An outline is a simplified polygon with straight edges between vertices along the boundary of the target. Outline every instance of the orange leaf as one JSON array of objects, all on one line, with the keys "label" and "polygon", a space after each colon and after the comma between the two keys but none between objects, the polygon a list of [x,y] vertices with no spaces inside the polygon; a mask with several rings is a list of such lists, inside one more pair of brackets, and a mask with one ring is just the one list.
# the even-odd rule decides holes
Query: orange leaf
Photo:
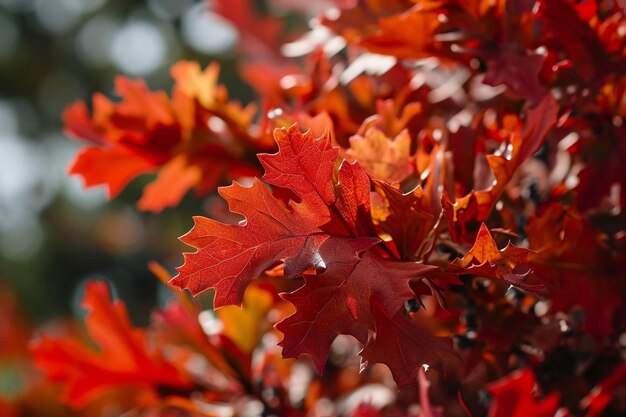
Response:
[{"label": "orange leaf", "polygon": [[87,311],[85,322],[88,333],[98,347],[98,351],[88,347],[76,339],[44,336],[32,343],[31,350],[36,365],[45,371],[51,381],[62,383],[65,387],[64,396],[66,402],[77,408],[81,408],[106,391],[127,388],[133,388],[152,392],[163,387],[174,389],[191,389],[192,383],[154,347],[149,345],[145,332],[131,326],[124,304],[119,301],[112,301],[107,284],[100,281],[90,281],[87,285],[82,305]]},{"label": "orange leaf", "polygon": [[456,259],[451,265],[450,271],[464,273],[486,276],[505,280],[511,284],[527,290],[534,291],[543,289],[543,285],[529,283],[527,282],[533,274],[528,265],[528,256],[530,251],[526,249],[515,247],[509,243],[503,250],[499,250],[487,226],[483,223],[479,231],[474,244],[465,256],[461,259]]},{"label": "orange leaf", "polygon": [[395,56],[399,58],[424,58],[434,54],[429,49],[433,42],[433,38],[440,23],[436,10],[430,10],[428,6],[418,5],[402,13],[382,18],[378,22],[378,29],[370,35],[366,35],[360,40],[359,44],[373,52]]},{"label": "orange leaf", "polygon": [[106,185],[112,199],[134,178],[144,173],[157,172],[157,180],[147,187],[138,205],[140,209],[157,212],[179,203],[189,189],[196,188],[199,195],[212,192],[224,176],[256,175],[258,169],[246,162],[246,152],[256,153],[259,145],[248,131],[256,110],[254,105],[243,107],[238,103],[229,101],[225,88],[217,83],[219,65],[211,64],[203,72],[197,63],[179,62],[171,68],[175,83],[171,100],[164,92],[149,90],[143,81],[120,77],[116,78],[116,92],[123,100],[114,103],[98,93],[93,98],[93,111],[90,117],[84,102],[75,103],[64,112],[65,131],[74,138],[87,140],[91,146],[79,153],[69,170],[70,174],[82,176],[86,186]]},{"label": "orange leaf", "polygon": [[350,138],[350,148],[347,152],[348,156],[356,160],[372,178],[383,180],[390,182],[399,182],[406,178],[411,172],[410,153],[411,139],[407,130],[403,130],[399,135],[392,139],[387,137],[382,131],[375,128],[369,130],[364,136],[356,135]]}]

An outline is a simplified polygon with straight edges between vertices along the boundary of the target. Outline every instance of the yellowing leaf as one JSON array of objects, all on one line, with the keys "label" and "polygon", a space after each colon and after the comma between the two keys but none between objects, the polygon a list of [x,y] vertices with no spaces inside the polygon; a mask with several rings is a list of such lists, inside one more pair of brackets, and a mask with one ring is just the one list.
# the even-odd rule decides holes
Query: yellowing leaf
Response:
[{"label": "yellowing leaf", "polygon": [[233,306],[227,306],[217,310],[216,314],[223,324],[223,329],[222,333],[236,344],[244,353],[251,353],[258,343],[262,333],[263,327],[261,323],[266,319],[267,314],[272,308],[274,301],[273,295],[267,290],[257,285],[250,285],[245,292],[243,302],[243,307]]},{"label": "yellowing leaf", "polygon": [[350,138],[350,147],[347,154],[358,162],[372,178],[383,180],[390,182],[399,182],[406,178],[411,172],[410,153],[411,139],[406,129],[393,139],[388,137],[380,130],[375,128],[370,130],[365,136],[356,135]]}]

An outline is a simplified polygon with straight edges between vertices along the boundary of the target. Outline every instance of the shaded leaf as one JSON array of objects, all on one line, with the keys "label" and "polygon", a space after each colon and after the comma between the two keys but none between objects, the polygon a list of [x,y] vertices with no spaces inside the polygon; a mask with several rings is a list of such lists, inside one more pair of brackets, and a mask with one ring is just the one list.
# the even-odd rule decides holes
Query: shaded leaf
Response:
[{"label": "shaded leaf", "polygon": [[69,174],[82,176],[86,187],[105,185],[111,198],[116,196],[131,180],[144,173],[157,173],[157,180],[147,186],[139,205],[140,209],[157,212],[179,203],[188,190],[195,188],[199,195],[212,191],[225,175],[239,176],[256,174],[258,168],[244,161],[246,152],[263,149],[263,144],[253,140],[248,130],[256,111],[254,106],[243,107],[229,100],[225,89],[216,83],[220,67],[216,63],[209,65],[203,72],[197,63],[181,61],[171,68],[175,83],[171,99],[162,91],[151,92],[143,81],[120,77],[116,78],[116,92],[121,98],[121,102],[113,102],[98,93],[93,98],[93,110],[90,116],[85,104],[79,101],[68,107],[64,114],[65,132],[74,138],[87,141],[90,145],[79,152],[69,168]]},{"label": "shaded leaf", "polygon": [[375,330],[375,321],[370,308],[372,302],[378,302],[388,316],[393,316],[404,302],[415,296],[408,282],[436,269],[435,267],[412,262],[400,262],[387,260],[370,250],[378,241],[372,238],[342,239],[335,238],[327,241],[320,247],[320,254],[327,268],[319,275],[305,278],[304,286],[292,293],[284,294],[283,298],[293,304],[297,308],[295,313],[277,324],[276,328],[285,334],[282,344],[284,356],[296,358],[303,354],[310,354],[318,371],[322,372],[331,344],[338,334],[352,335],[364,345],[367,341],[368,330]]},{"label": "shaded leaf", "polygon": [[534,276],[528,262],[529,250],[516,247],[509,242],[503,250],[499,250],[487,226],[483,223],[479,231],[474,244],[464,257],[460,259],[456,259],[451,265],[450,271],[458,271],[462,273],[466,273],[505,280],[510,284],[529,291],[538,291],[544,288],[542,284],[535,282],[527,282]]},{"label": "shaded leaf", "polygon": [[[375,302],[373,313],[376,323],[376,333],[374,341],[369,343],[360,354],[363,359],[369,362],[386,364],[390,369],[399,388],[417,384],[418,377],[423,371],[423,365],[441,367],[445,363],[449,368],[452,361],[458,362],[458,358],[452,346],[451,338],[431,335],[429,331],[419,326],[411,316],[406,316],[402,311],[390,316],[387,311]],[[421,384],[426,383],[425,379],[420,378]]]}]

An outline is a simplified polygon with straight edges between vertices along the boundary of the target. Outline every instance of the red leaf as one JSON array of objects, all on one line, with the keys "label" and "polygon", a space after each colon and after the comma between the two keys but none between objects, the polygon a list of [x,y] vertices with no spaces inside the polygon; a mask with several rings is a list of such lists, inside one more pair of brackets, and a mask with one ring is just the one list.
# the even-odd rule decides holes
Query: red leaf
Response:
[{"label": "red leaf", "polygon": [[399,58],[422,58],[433,55],[431,48],[436,30],[440,25],[436,11],[430,9],[428,5],[419,5],[393,16],[380,18],[378,22],[378,29],[373,33],[365,35],[358,43],[373,52],[395,56]]},{"label": "red leaf", "polygon": [[[340,216],[343,228],[347,229],[347,234],[354,236],[375,236],[370,210],[370,178],[362,168],[357,164],[351,164],[344,161],[340,167],[337,175],[338,179],[335,189],[336,198],[335,205]],[[333,230],[334,225],[326,225],[328,231]],[[339,231],[336,233],[344,234]]]},{"label": "red leaf", "polygon": [[424,254],[429,250],[433,240],[427,238],[432,231],[437,219],[428,209],[424,207],[423,194],[420,186],[411,193],[405,194],[385,182],[379,181],[374,181],[375,191],[387,199],[389,215],[380,223],[380,228],[391,236],[402,260],[415,260],[422,259]]},{"label": "red leaf", "polygon": [[72,164],[68,169],[68,173],[72,175],[81,175],[84,181],[85,187],[90,187],[105,184],[107,187],[107,193],[109,198],[113,198],[119,194],[129,182],[139,175],[152,171],[155,166],[147,160],[137,157],[137,155],[121,147],[107,148],[89,147],[79,152]]},{"label": "red leaf", "polygon": [[258,155],[266,170],[264,181],[292,192],[299,202],[290,201],[287,205],[275,196],[257,179],[249,189],[236,184],[220,189],[220,194],[229,202],[231,211],[246,216],[246,221],[240,225],[226,225],[206,218],[196,217],[194,228],[181,240],[198,249],[196,253],[185,253],[185,265],[179,267],[179,275],[172,280],[173,285],[190,289],[195,295],[209,288],[216,288],[215,303],[217,307],[241,303],[243,292],[248,283],[270,267],[281,262],[285,263],[287,277],[296,277],[307,269],[322,267],[324,263],[317,250],[331,233],[345,236],[355,236],[368,227],[369,213],[369,179],[356,165],[344,164],[338,174],[340,183],[334,184],[333,177],[338,151],[331,146],[328,133],[315,140],[310,133],[302,134],[296,124],[288,129],[276,130],[276,139],[279,145],[279,153],[271,155]]},{"label": "red leaf", "polygon": [[453,202],[443,194],[441,203],[454,241],[471,243],[478,228],[478,223],[486,221],[489,215],[511,179],[521,164],[528,160],[541,146],[547,134],[556,122],[558,106],[551,94],[547,94],[536,106],[528,110],[526,124],[523,132],[511,134],[506,151],[500,155],[490,154],[486,156],[493,178],[490,186],[486,189],[473,191],[464,197],[458,198]]},{"label": "red leaf", "polygon": [[590,393],[581,400],[581,407],[587,409],[586,417],[599,417],[603,415],[603,411],[608,407],[612,399],[614,391],[616,390],[626,382],[626,363],[621,363],[605,378],[590,391]]},{"label": "red leaf", "polygon": [[423,365],[419,370],[418,376],[419,390],[420,408],[418,417],[444,417],[444,409],[445,408],[431,405],[429,395],[429,391],[431,383],[428,380],[426,376],[426,371]]},{"label": "red leaf", "polygon": [[[194,295],[211,288],[217,289],[214,302],[216,307],[234,304],[240,305],[243,299],[244,290],[251,280],[261,275],[265,270],[281,261],[289,262],[296,257],[310,245],[316,248],[329,236],[319,228],[320,224],[304,207],[292,210],[272,195],[268,188],[256,178],[251,187],[245,188],[237,183],[219,190],[220,194],[229,201],[231,211],[246,216],[246,221],[241,225],[226,225],[211,219],[200,217],[194,217],[195,224],[192,230],[180,239],[185,243],[198,249],[196,253],[185,253],[185,264],[178,268],[179,274],[170,282],[178,287],[190,289]],[[298,258],[298,266],[295,272],[302,272],[308,268],[317,266],[320,261],[315,255],[315,248],[310,255],[304,259]]]},{"label": "red leaf", "polygon": [[543,289],[543,285],[539,284],[527,283],[528,279],[533,276],[528,264],[528,256],[530,251],[526,249],[515,247],[509,243],[503,250],[499,250],[487,226],[483,223],[479,231],[474,244],[465,256],[461,259],[456,259],[451,265],[450,271],[457,270],[461,272],[495,278],[504,280],[515,286],[531,291],[537,291]]},{"label": "red leaf", "polygon": [[624,281],[619,279],[623,267],[618,259],[614,259],[606,241],[606,235],[595,230],[588,219],[558,204],[553,204],[547,208],[541,216],[532,218],[527,228],[529,247],[536,252],[529,257],[534,270],[539,274],[546,277],[545,284],[551,295],[551,311],[555,313],[560,311],[568,313],[572,308],[583,307],[585,314],[584,329],[594,336],[602,338],[615,332],[614,316],[620,306],[624,305]]},{"label": "red leaf", "polygon": [[153,390],[164,387],[172,389],[190,389],[193,385],[153,347],[149,345],[145,333],[131,325],[124,305],[119,301],[112,301],[106,282],[90,281],[86,287],[86,293],[81,306],[88,310],[85,320],[86,329],[93,340],[98,346],[100,351],[94,351],[75,339],[44,336],[32,344],[31,349],[36,365],[44,370],[50,380],[63,383],[65,387],[65,400],[71,405],[78,408],[82,407],[107,390],[132,387]]},{"label": "red leaf", "polygon": [[389,317],[393,316],[404,302],[415,296],[408,283],[437,267],[410,262],[399,262],[387,260],[369,249],[377,243],[377,239],[367,238],[350,239],[332,238],[322,244],[319,252],[326,266],[325,271],[317,276],[305,277],[305,285],[291,294],[283,294],[283,298],[294,305],[298,310],[275,327],[286,335],[281,343],[284,356],[296,358],[303,354],[310,354],[319,373],[323,369],[331,344],[337,335],[342,334],[352,335],[364,345],[367,341],[368,329],[373,331],[376,327],[370,307],[372,302],[377,302]]},{"label": "red leaf", "polygon": [[525,417],[529,416],[538,417],[554,417],[559,405],[560,396],[558,392],[553,392],[539,400],[533,394],[533,390],[535,386],[535,377],[533,371],[529,369],[525,369],[516,371],[499,380],[492,383],[487,386],[487,390],[493,397],[492,403],[490,407],[488,417]]},{"label": "red leaf", "polygon": [[[196,166],[187,164],[187,159],[183,156],[177,156],[163,166],[158,175],[156,180],[146,186],[142,196],[137,205],[139,209],[149,211],[158,212],[167,207],[176,205],[193,186],[197,185],[201,179],[202,171]],[[218,170],[222,167],[217,166]]]},{"label": "red leaf", "polygon": [[487,61],[487,72],[483,82],[488,85],[494,86],[505,84],[511,91],[520,96],[528,99],[533,103],[537,102],[544,97],[547,91],[545,87],[540,83],[539,76],[545,57],[537,54],[532,55],[522,54],[517,54],[505,49],[505,52],[500,54],[495,58]]},{"label": "red leaf", "polygon": [[406,178],[411,172],[411,161],[410,154],[411,138],[408,131],[404,130],[393,139],[386,136],[384,132],[376,128],[368,130],[363,136],[357,134],[350,138],[350,148],[347,153],[351,157],[355,159],[368,173],[372,178],[392,182],[399,182]]},{"label": "red leaf", "polygon": [[591,80],[607,70],[607,66],[610,61],[607,57],[604,49],[589,23],[595,19],[584,18],[580,14],[580,10],[576,10],[579,4],[568,0],[555,0],[538,2],[538,13],[545,26],[545,39],[549,42],[553,39],[558,42],[568,57],[573,62],[576,69],[583,79],[587,81]]},{"label": "red leaf", "polygon": [[374,363],[384,363],[389,367],[399,388],[417,384],[418,375],[423,371],[423,365],[438,366],[445,362],[449,365],[451,359],[459,361],[453,348],[451,338],[431,335],[426,329],[420,327],[411,317],[399,312],[394,315],[389,315],[385,308],[376,303],[373,306],[373,314],[376,321],[376,331],[375,340],[366,346],[360,354],[366,361]]},{"label": "red leaf", "polygon": [[322,220],[329,216],[328,206],[335,202],[335,197],[332,180],[335,165],[338,155],[338,150],[331,145],[328,133],[315,140],[310,132],[302,134],[298,126],[294,124],[288,130],[282,129],[275,131],[275,137],[279,150],[277,154],[262,154],[257,156],[265,169],[264,180],[270,184],[277,186],[291,189],[301,200],[304,206]]},{"label": "red leaf", "polygon": [[63,112],[63,121],[67,134],[73,137],[87,140],[96,143],[104,143],[96,125],[91,119],[86,104],[80,101],[72,104]]},{"label": "red leaf", "polygon": [[[578,174],[579,184],[575,187],[576,193],[576,207],[582,211],[602,207],[603,200],[611,195],[612,189],[619,184],[619,195],[618,200],[621,207],[626,207],[626,175],[624,175],[624,165],[626,161],[626,128],[622,126],[618,127],[605,126],[601,135],[587,136],[581,143],[580,155],[584,157],[586,164]],[[606,124],[610,123],[607,119]]]}]

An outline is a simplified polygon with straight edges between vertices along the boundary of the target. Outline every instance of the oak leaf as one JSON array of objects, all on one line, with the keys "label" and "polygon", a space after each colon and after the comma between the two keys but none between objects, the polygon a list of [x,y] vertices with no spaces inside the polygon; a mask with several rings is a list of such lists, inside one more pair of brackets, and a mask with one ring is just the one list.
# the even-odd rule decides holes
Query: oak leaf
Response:
[{"label": "oak leaf", "polygon": [[195,227],[181,240],[198,250],[194,253],[185,253],[185,264],[179,268],[179,274],[171,281],[174,285],[190,289],[194,295],[209,288],[216,288],[215,303],[217,307],[233,304],[241,304],[244,290],[250,281],[272,266],[284,262],[286,277],[291,278],[297,277],[307,269],[323,267],[325,263],[319,253],[319,246],[332,235],[353,236],[369,228],[369,177],[356,165],[342,164],[337,175],[339,182],[333,182],[338,150],[332,147],[328,133],[316,140],[310,132],[302,134],[296,124],[287,129],[277,130],[275,134],[279,149],[277,154],[258,156],[266,171],[263,179],[273,186],[286,190],[298,201],[290,200],[286,203],[274,194],[257,178],[249,189],[236,183],[229,187],[222,188],[218,191],[229,203],[231,211],[244,215],[246,219],[241,225],[227,225],[202,217],[195,217]]},{"label": "oak leaf", "polygon": [[374,181],[374,187],[377,193],[384,198],[387,206],[387,214],[384,219],[380,219],[380,229],[391,236],[393,243],[401,259],[406,260],[420,260],[434,242],[430,236],[437,219],[431,212],[429,207],[425,207],[426,203],[423,197],[423,191],[419,186],[411,192],[404,193],[384,181]]},{"label": "oak leaf", "polygon": [[44,336],[32,343],[31,350],[35,364],[45,371],[49,380],[63,383],[65,387],[64,397],[67,403],[77,408],[81,408],[106,391],[129,387],[156,392],[155,390],[165,388],[175,390],[192,389],[193,383],[163,356],[159,350],[149,344],[146,332],[132,327],[123,302],[112,300],[107,284],[100,281],[90,281],[87,285],[82,305],[88,312],[84,321],[89,335],[98,346],[98,351],[88,347],[76,339]]},{"label": "oak leaf", "polygon": [[512,132],[503,151],[497,154],[487,154],[486,158],[492,175],[492,184],[485,189],[475,190],[464,196],[453,200],[444,194],[440,197],[444,215],[448,223],[452,239],[457,242],[473,242],[480,223],[486,221],[492,210],[520,165],[532,157],[535,152],[540,148],[549,132],[556,122],[558,108],[555,98],[550,94],[546,94],[540,102],[527,111],[526,123],[523,132]]},{"label": "oak leaf", "polygon": [[158,177],[145,188],[143,198],[138,202],[139,209],[157,212],[177,204],[191,188],[201,195],[212,191],[226,174],[234,177],[257,174],[257,168],[245,161],[245,152],[263,149],[263,144],[254,140],[247,130],[256,111],[254,106],[243,107],[235,102],[230,102],[223,86],[216,84],[220,66],[211,63],[203,72],[197,63],[181,61],[170,69],[175,82],[171,99],[162,91],[151,92],[143,81],[120,77],[116,78],[116,92],[122,101],[114,102],[99,94],[94,95],[91,116],[84,102],[77,102],[68,107],[64,114],[65,131],[71,137],[88,142],[89,146],[79,152],[69,168],[69,173],[83,178],[86,187],[106,185],[109,198],[117,196],[128,183],[141,174],[156,173]]},{"label": "oak leaf", "polygon": [[376,327],[374,315],[371,310],[371,303],[379,303],[387,316],[392,317],[402,306],[404,302],[416,296],[408,283],[437,268],[414,262],[401,262],[385,259],[370,249],[378,243],[378,239],[368,238],[345,239],[333,238],[325,242],[320,249],[320,255],[326,264],[326,269],[316,276],[309,277],[305,276],[305,285],[292,293],[282,294],[283,298],[296,306],[296,312],[276,325],[277,329],[285,334],[282,344],[284,356],[296,358],[303,354],[310,355],[317,370],[321,372],[326,361],[331,344],[340,333],[353,336],[363,344],[367,342],[368,330],[374,331]]},{"label": "oak leaf", "polygon": [[441,23],[438,18],[438,14],[435,8],[427,4],[417,5],[401,13],[387,17],[379,18],[377,30],[360,38],[358,44],[373,52],[382,54],[391,55],[401,59],[407,58],[418,59],[433,55],[432,45],[434,41],[434,36]]},{"label": "oak leaf", "polygon": [[305,207],[323,220],[331,218],[328,206],[335,202],[335,197],[332,180],[336,161],[338,157],[338,150],[331,145],[327,132],[320,139],[314,140],[311,134],[300,134],[298,126],[293,124],[288,130],[284,129],[276,130],[274,134],[279,150],[276,154],[262,154],[258,157],[265,170],[263,178],[267,183],[280,187],[287,188],[294,192],[301,200]]},{"label": "oak leaf", "polygon": [[393,182],[399,182],[406,178],[412,172],[410,155],[411,139],[407,130],[403,130],[399,135],[392,139],[388,137],[379,129],[373,128],[368,131],[364,136],[356,135],[350,138],[350,148],[347,152],[347,155],[357,161],[364,168],[371,178]]},{"label": "oak leaf", "polygon": [[[193,295],[214,287],[216,291],[214,302],[216,307],[241,304],[246,286],[270,267],[282,261],[288,263],[298,260],[298,266],[293,275],[315,266],[321,261],[314,255],[320,243],[328,237],[319,227],[319,221],[308,213],[305,208],[292,210],[271,194],[270,190],[256,178],[251,187],[245,188],[237,183],[219,190],[220,194],[228,200],[231,211],[246,216],[246,222],[240,225],[226,225],[211,219],[198,216],[194,217],[194,228],[180,239],[185,243],[198,249],[196,253],[185,253],[185,263],[178,268],[179,274],[170,282],[178,287],[190,289]],[[306,258],[298,257],[311,244],[313,248],[312,253]]]},{"label": "oak leaf", "polygon": [[494,397],[489,410],[488,417],[523,417],[527,416],[544,417],[553,417],[558,410],[560,397],[559,393],[555,392],[550,393],[541,399],[537,399],[532,393],[536,383],[533,371],[529,369],[522,369],[514,372],[488,385],[486,390]]},{"label": "oak leaf", "polygon": [[463,258],[455,260],[451,265],[450,271],[459,271],[459,272],[506,280],[510,284],[529,291],[537,291],[543,289],[543,285],[537,283],[527,282],[535,277],[529,266],[528,258],[530,251],[527,249],[515,247],[509,243],[503,250],[499,250],[487,226],[483,223],[481,226],[473,246]]},{"label": "oak leaf", "polygon": [[[423,365],[436,367],[445,364],[449,368],[452,361],[459,362],[452,345],[452,341],[449,337],[433,336],[429,331],[419,326],[411,316],[407,316],[401,311],[391,316],[377,303],[373,308],[373,313],[376,323],[376,329],[375,340],[366,346],[360,354],[363,359],[369,362],[386,364],[390,369],[399,389],[409,385],[416,385],[419,375],[423,370]],[[421,383],[426,382],[424,377]]]},{"label": "oak leaf", "polygon": [[619,279],[623,274],[623,254],[621,261],[612,254],[606,235],[594,229],[589,220],[571,209],[567,209],[559,204],[552,204],[539,216],[532,218],[526,230],[530,249],[534,251],[529,258],[532,268],[541,276],[550,277],[545,282],[546,288],[551,295],[550,312],[555,313],[560,311],[568,313],[572,308],[583,307],[585,314],[583,328],[593,336],[603,338],[615,332],[615,318],[624,302],[623,292],[626,287],[623,280]]},{"label": "oak leaf", "polygon": [[545,59],[543,55],[535,54],[516,53],[506,50],[493,59],[487,60],[487,73],[483,81],[486,85],[497,86],[504,83],[513,93],[528,99],[533,103],[537,102],[546,95],[547,90],[540,82],[539,75]]}]

